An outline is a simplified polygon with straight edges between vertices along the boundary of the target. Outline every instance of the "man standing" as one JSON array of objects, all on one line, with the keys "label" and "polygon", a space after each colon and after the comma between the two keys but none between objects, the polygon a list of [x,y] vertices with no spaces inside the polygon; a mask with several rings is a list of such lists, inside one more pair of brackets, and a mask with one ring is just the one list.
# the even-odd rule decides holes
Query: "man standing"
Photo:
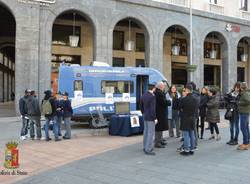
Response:
[{"label": "man standing", "polygon": [[155,132],[156,114],[156,99],[154,93],[155,89],[155,85],[151,84],[149,84],[148,89],[149,87],[148,92],[147,92],[142,96],[141,101],[141,110],[143,114],[144,122],[143,142],[143,146],[145,154],[150,155],[155,155],[155,152],[153,152],[154,140]]},{"label": "man standing", "polygon": [[183,92],[185,97],[184,97],[180,100],[179,109],[180,107],[181,117],[181,124],[180,129],[182,130],[184,141],[184,146],[180,153],[182,155],[189,155],[194,153],[195,143],[195,136],[194,134],[196,117],[194,116],[197,114],[195,114],[197,106],[196,100],[193,96],[192,93],[192,89],[193,91],[192,85],[186,85],[186,86]]},{"label": "man standing", "polygon": [[169,130],[168,129],[168,116],[167,107],[171,105],[171,103],[170,101],[166,99],[164,91],[166,86],[163,82],[158,82],[156,86],[155,94],[156,100],[156,115],[158,123],[156,124],[155,131],[156,129],[155,136],[155,147],[158,148],[164,148],[167,143],[163,140],[163,131]]},{"label": "man standing", "polygon": [[239,145],[237,149],[240,150],[246,150],[250,148],[249,139],[250,138],[249,131],[249,122],[250,104],[250,91],[248,88],[247,90],[247,85],[244,81],[241,85],[241,95],[240,95],[238,107],[240,120],[240,127],[242,132],[243,138],[243,144]]},{"label": "man standing", "polygon": [[36,134],[37,140],[40,140],[42,135],[41,134],[41,121],[40,123],[41,116],[40,107],[38,99],[36,97],[35,91],[31,91],[31,95],[29,96],[27,100],[27,104],[28,116],[30,120],[30,136],[33,141],[35,138],[35,131],[34,124],[36,127]]},{"label": "man standing", "polygon": [[21,138],[20,136],[21,141],[26,139],[26,136],[28,132],[28,126],[29,120],[27,116],[27,109],[26,102],[31,92],[30,90],[26,89],[25,92],[24,96],[21,99],[20,97],[19,104],[19,109],[22,119]]}]

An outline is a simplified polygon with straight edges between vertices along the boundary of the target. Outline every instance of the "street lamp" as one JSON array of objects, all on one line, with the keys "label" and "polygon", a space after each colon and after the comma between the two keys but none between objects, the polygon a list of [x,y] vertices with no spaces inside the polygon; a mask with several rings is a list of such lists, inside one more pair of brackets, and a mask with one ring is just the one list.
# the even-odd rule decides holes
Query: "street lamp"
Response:
[{"label": "street lamp", "polygon": [[126,40],[125,49],[127,51],[133,51],[134,50],[134,46],[135,44],[133,40],[132,42],[131,35],[131,19],[129,19],[128,23],[129,21],[128,30],[129,28],[128,33],[129,34],[128,37],[129,37],[127,41]]},{"label": "street lamp", "polygon": [[245,40],[243,38],[243,54],[241,54],[241,60],[242,62],[246,62],[248,59],[248,54],[246,53],[246,49],[247,45]]},{"label": "street lamp", "polygon": [[69,43],[70,47],[78,47],[79,37],[80,36],[75,35],[75,17],[76,13],[74,11],[73,16],[73,35],[70,35],[69,38]]}]

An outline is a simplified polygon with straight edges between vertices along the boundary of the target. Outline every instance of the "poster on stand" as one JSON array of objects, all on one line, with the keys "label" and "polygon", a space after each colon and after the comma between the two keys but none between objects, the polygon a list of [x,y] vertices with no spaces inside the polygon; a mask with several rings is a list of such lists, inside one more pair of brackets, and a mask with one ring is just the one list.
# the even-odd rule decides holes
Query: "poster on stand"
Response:
[{"label": "poster on stand", "polygon": [[132,128],[136,127],[140,127],[139,118],[138,116],[131,116],[130,119],[131,126]]}]

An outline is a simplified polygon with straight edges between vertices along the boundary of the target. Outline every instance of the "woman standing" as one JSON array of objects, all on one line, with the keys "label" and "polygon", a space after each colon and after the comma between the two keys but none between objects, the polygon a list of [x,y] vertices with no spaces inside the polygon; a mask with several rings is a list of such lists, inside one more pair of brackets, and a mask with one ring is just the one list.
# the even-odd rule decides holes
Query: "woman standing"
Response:
[{"label": "woman standing", "polygon": [[169,135],[170,137],[174,137],[173,127],[174,128],[176,128],[176,137],[179,138],[180,136],[180,128],[179,111],[179,101],[181,96],[177,90],[176,86],[174,85],[170,87],[169,91],[166,95],[167,100],[171,101],[171,106],[168,107],[168,117],[169,131]]},{"label": "woman standing", "polygon": [[[209,121],[210,126],[211,136],[209,139],[216,139],[218,142],[221,138],[219,134],[219,129],[217,123],[221,122],[220,121],[219,106],[219,101],[216,97],[216,90],[210,88],[208,92],[209,100],[207,103],[207,114],[206,119],[208,123]],[[214,134],[214,129],[216,133],[216,137]]]},{"label": "woman standing", "polygon": [[239,115],[238,106],[240,90],[241,85],[238,81],[237,83],[235,83],[233,90],[224,97],[225,101],[226,101],[226,105],[227,111],[231,111],[231,117],[228,117],[228,119],[230,122],[230,139],[227,143],[227,144],[232,145],[236,145],[238,144],[239,128]]},{"label": "woman standing", "polygon": [[70,122],[73,112],[71,104],[71,102],[68,97],[68,93],[66,91],[63,95],[63,113],[65,128],[65,136],[64,134],[63,139],[71,139],[71,127]]},{"label": "woman standing", "polygon": [[208,94],[208,89],[207,87],[203,87],[201,91],[200,102],[199,110],[200,124],[198,122],[197,126],[197,130],[199,133],[199,127],[201,128],[200,137],[200,139],[203,139],[204,130],[205,116],[206,118],[207,108],[207,103],[209,99]]}]

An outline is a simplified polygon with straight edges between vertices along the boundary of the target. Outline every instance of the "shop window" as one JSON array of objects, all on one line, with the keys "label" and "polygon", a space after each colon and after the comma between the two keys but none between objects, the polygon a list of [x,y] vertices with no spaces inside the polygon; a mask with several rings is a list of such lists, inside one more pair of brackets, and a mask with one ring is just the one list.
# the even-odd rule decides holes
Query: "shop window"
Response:
[{"label": "shop window", "polygon": [[136,51],[139,52],[144,52],[145,50],[145,37],[143,33],[136,33]]},{"label": "shop window", "polygon": [[206,42],[204,44],[204,58],[211,58],[211,54],[210,56],[212,49],[216,50],[216,59],[221,59],[221,49],[220,44],[216,43]]},{"label": "shop window", "polygon": [[113,31],[113,49],[116,50],[124,50],[124,32],[122,31]]},{"label": "shop window", "polygon": [[136,59],[136,67],[145,67],[145,60],[143,59]]},{"label": "shop window", "polygon": [[[64,25],[59,25],[55,24],[53,25],[52,38],[52,44],[55,45],[70,46],[69,43],[69,36],[73,34],[73,31],[72,26]],[[81,40],[81,30],[80,26],[76,26],[75,29],[75,35],[80,37]],[[81,41],[79,39],[78,46],[79,48],[80,46]]]},{"label": "shop window", "polygon": [[102,81],[101,84],[101,89],[102,93],[112,93],[116,94],[129,93],[133,93],[134,91],[133,82],[131,81]]},{"label": "shop window", "polygon": [[125,59],[123,58],[118,58],[114,57],[113,59],[113,63],[112,66],[115,67],[125,67]]}]

